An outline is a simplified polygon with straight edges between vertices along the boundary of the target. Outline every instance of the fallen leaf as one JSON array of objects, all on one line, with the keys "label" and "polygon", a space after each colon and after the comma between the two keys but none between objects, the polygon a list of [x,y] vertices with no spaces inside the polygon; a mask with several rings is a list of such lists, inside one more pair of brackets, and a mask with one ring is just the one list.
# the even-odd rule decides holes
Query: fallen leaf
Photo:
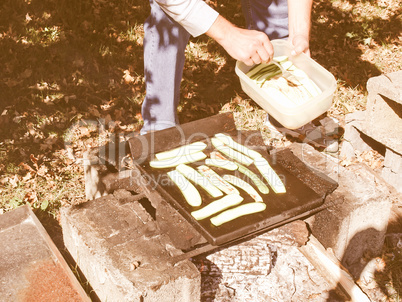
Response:
[{"label": "fallen leaf", "polygon": [[36,174],[36,171],[30,166],[29,165],[22,162],[19,164],[19,166],[32,173]]},{"label": "fallen leaf", "polygon": [[134,82],[135,80],[135,78],[130,75],[130,71],[129,70],[125,70],[124,73],[123,78],[126,84],[129,84]]},{"label": "fallen leaf", "polygon": [[45,139],[45,144],[52,145],[53,145],[57,142],[58,138],[55,136],[50,136]]},{"label": "fallen leaf", "polygon": [[4,185],[3,186],[7,184],[9,181],[9,177],[1,177],[0,180],[0,184]]},{"label": "fallen leaf", "polygon": [[38,158],[36,158],[32,153],[30,156],[30,159],[36,169],[37,171],[39,167],[38,166]]},{"label": "fallen leaf", "polygon": [[86,137],[90,137],[90,132],[88,128],[86,127],[79,127],[79,138]]},{"label": "fallen leaf", "polygon": [[29,172],[22,178],[23,183],[24,182],[26,182],[33,178],[33,177],[35,173]]},{"label": "fallen leaf", "polygon": [[37,172],[37,174],[43,177],[46,177],[47,171],[48,173],[48,169],[45,165],[41,165]]},{"label": "fallen leaf", "polygon": [[14,79],[7,79],[5,83],[9,88],[12,88],[22,83],[22,81],[18,81]]},{"label": "fallen leaf", "polygon": [[30,77],[31,77],[32,73],[32,70],[30,69],[25,69],[23,73],[20,74],[20,77],[24,79],[26,79]]},{"label": "fallen leaf", "polygon": [[111,109],[111,108],[113,105],[113,101],[110,101],[105,104],[100,105],[101,109],[106,111],[107,110]]},{"label": "fallen leaf", "polygon": [[7,110],[4,110],[2,114],[0,116],[0,126],[2,126],[8,124],[10,120],[10,117]]},{"label": "fallen leaf", "polygon": [[84,65],[85,64],[84,59],[80,58],[78,58],[73,61],[73,66],[80,68],[82,68]]},{"label": "fallen leaf", "polygon": [[143,120],[142,115],[141,113],[137,113],[136,115],[136,119],[139,121],[142,121]]},{"label": "fallen leaf", "polygon": [[234,106],[230,103],[227,103],[223,105],[220,111],[221,112],[230,112],[234,110]]},{"label": "fallen leaf", "polygon": [[217,90],[219,91],[223,91],[231,85],[228,84],[223,84],[219,87],[218,88]]},{"label": "fallen leaf", "polygon": [[54,104],[53,103],[53,101],[51,97],[47,96],[43,99],[43,101],[44,103],[50,105]]},{"label": "fallen leaf", "polygon": [[32,22],[32,18],[29,14],[28,12],[25,17],[25,22],[28,24],[31,20]]},{"label": "fallen leaf", "polygon": [[90,114],[96,117],[100,117],[100,114],[98,110],[95,106],[90,106],[88,109],[89,114]]},{"label": "fallen leaf", "polygon": [[18,176],[16,175],[12,176],[14,177],[8,178],[8,183],[14,188],[18,186]]},{"label": "fallen leaf", "polygon": [[51,151],[51,146],[50,146],[46,144],[40,144],[40,150],[43,151],[47,151],[49,148]]},{"label": "fallen leaf", "polygon": [[36,192],[28,192],[24,197],[24,199],[23,200],[31,204],[32,204],[38,201],[37,195]]},{"label": "fallen leaf", "polygon": [[114,119],[117,121],[123,119],[123,109],[115,109],[114,112]]}]

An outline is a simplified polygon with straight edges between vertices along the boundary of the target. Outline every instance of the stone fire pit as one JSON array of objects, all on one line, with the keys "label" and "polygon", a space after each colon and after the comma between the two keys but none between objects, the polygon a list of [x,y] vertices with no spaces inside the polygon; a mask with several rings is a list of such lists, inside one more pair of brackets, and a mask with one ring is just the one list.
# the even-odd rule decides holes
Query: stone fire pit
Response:
[{"label": "stone fire pit", "polygon": [[[87,192],[94,199],[83,204],[62,210],[62,225],[65,244],[101,301],[323,301],[381,301],[386,298],[385,294],[372,284],[377,258],[383,247],[392,206],[401,203],[400,193],[400,132],[394,137],[395,129],[390,129],[388,138],[383,132],[382,126],[390,124],[382,119],[392,119],[392,125],[401,125],[400,73],[370,79],[368,84],[369,96],[368,110],[364,117],[357,114],[349,119],[345,129],[345,141],[342,146],[341,159],[356,154],[356,148],[370,148],[381,145],[385,158],[385,165],[380,175],[363,164],[340,165],[340,160],[317,151],[309,145],[294,143],[288,149],[311,169],[339,182],[338,188],[326,197],[326,207],[319,212],[303,220],[298,220],[236,244],[215,250],[205,249],[204,254],[187,258],[182,255],[190,246],[206,244],[204,240],[189,226],[182,228],[176,227],[188,223],[179,215],[165,206],[161,212],[155,208],[130,180],[130,174],[113,174],[104,167],[86,166]],[[161,223],[163,217],[170,217],[178,223],[168,224]]]},{"label": "stone fire pit", "polygon": [[[326,198],[330,206],[301,223],[310,228],[313,234],[307,233],[304,241],[297,242],[288,230],[284,234],[282,228],[272,230],[247,241],[216,251],[209,251],[203,255],[175,262],[180,256],[185,245],[179,238],[184,238],[195,244],[203,240],[188,227],[185,233],[180,234],[178,229],[156,224],[159,215],[173,217],[181,224],[185,222],[180,216],[168,210],[164,213],[155,210],[141,194],[134,193],[135,186],[125,177],[120,178],[105,174],[97,176],[107,195],[62,211],[62,225],[65,244],[101,301],[163,301],[203,301],[271,301],[325,301],[330,297],[338,297],[339,301],[345,301],[345,289],[326,267],[314,261],[316,256],[309,242],[318,242],[322,249],[339,269],[338,259],[354,271],[357,280],[364,264],[362,260],[369,250],[374,257],[380,251],[384,241],[393,194],[386,183],[359,165],[346,168],[340,167],[336,159],[325,155],[304,144],[293,144],[290,150],[312,169],[319,171],[339,182],[339,187]],[[355,284],[348,272],[340,271],[346,276]],[[366,298],[369,294],[356,289]],[[368,212],[371,219],[362,219]],[[371,237],[364,236],[366,229]]]}]

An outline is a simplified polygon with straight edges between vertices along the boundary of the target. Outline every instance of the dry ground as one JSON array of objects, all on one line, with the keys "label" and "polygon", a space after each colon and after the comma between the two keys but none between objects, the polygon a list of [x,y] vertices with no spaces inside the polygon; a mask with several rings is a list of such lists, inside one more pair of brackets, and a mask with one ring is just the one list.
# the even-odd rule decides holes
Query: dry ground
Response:
[{"label": "dry ground", "polygon": [[[26,203],[31,204],[33,208],[57,219],[60,206],[84,201],[83,170],[76,161],[88,147],[103,144],[111,135],[126,134],[140,130],[142,122],[140,109],[144,94],[142,42],[143,38],[143,23],[149,12],[148,1],[130,0],[86,0],[3,0],[0,7],[0,214]],[[402,2],[398,0],[334,0],[330,1],[320,0],[314,2],[311,43],[312,57],[336,76],[338,86],[329,115],[338,118],[341,124],[345,115],[356,110],[364,110],[367,96],[366,83],[370,77],[401,70],[402,62],[402,47],[401,22]],[[239,128],[259,129],[267,139],[271,135],[263,122],[265,113],[242,92],[234,70],[234,60],[227,55],[219,45],[204,36],[190,41],[188,47],[179,110],[181,123],[227,111],[234,111]],[[209,3],[234,23],[243,26],[240,1],[209,1]],[[94,122],[106,125],[104,129],[97,127]],[[365,159],[370,162],[376,156],[370,155]],[[400,279],[396,290],[401,293]],[[390,299],[401,299],[390,295]],[[388,286],[389,277],[384,286]]]}]

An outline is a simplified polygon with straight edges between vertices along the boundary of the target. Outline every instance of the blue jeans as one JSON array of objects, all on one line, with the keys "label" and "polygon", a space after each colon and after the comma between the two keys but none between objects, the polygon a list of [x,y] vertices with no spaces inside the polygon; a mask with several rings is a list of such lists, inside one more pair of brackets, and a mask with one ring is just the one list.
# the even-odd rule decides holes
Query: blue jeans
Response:
[{"label": "blue jeans", "polygon": [[[144,69],[146,88],[146,96],[142,105],[142,115],[144,122],[141,135],[151,131],[161,130],[172,127],[178,124],[177,107],[179,103],[180,95],[180,87],[185,59],[185,49],[190,37],[189,33],[180,25],[167,16],[157,3],[152,0],[150,0],[151,12],[144,25]],[[242,6],[248,28],[263,31],[272,39],[283,38],[288,37],[287,0],[242,0]]]}]

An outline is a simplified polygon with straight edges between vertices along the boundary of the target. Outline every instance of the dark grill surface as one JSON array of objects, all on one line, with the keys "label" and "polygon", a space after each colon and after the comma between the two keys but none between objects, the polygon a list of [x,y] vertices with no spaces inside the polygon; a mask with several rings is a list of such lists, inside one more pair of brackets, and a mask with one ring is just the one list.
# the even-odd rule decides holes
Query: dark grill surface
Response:
[{"label": "dark grill surface", "polygon": [[[213,245],[218,245],[229,242],[253,233],[264,230],[310,211],[322,205],[328,192],[318,193],[311,188],[307,182],[303,182],[303,175],[300,175],[300,166],[306,166],[289,151],[277,161],[275,156],[268,155],[261,136],[255,132],[244,132],[236,131],[233,126],[232,117],[226,114],[213,117],[191,123],[190,131],[184,123],[179,136],[176,128],[161,131],[163,139],[158,140],[158,133],[141,137],[141,139],[152,140],[152,143],[148,142],[148,146],[153,145],[154,154],[159,152],[196,141],[203,141],[209,146],[204,152],[209,156],[210,152],[214,150],[209,138],[219,132],[231,135],[234,140],[258,151],[267,159],[272,167],[285,183],[287,192],[283,194],[275,194],[271,187],[269,194],[260,194],[267,206],[266,211],[241,217],[217,227],[211,224],[209,218],[199,221],[195,220],[189,213],[201,207],[190,207],[179,190],[166,174],[175,168],[159,169],[154,169],[149,166],[149,160],[152,159],[152,154],[147,154],[143,150],[138,153],[138,142],[130,141],[130,146],[135,145],[133,155],[134,159],[138,158],[138,154],[147,160],[138,163],[138,167],[146,178],[153,182],[156,190],[191,224]],[[254,183],[243,174],[238,171],[230,171],[215,167],[209,167],[221,176],[225,174],[232,174],[248,182],[259,192]],[[201,188],[196,186],[202,197],[203,201],[202,207],[214,200]],[[247,193],[238,188],[244,200],[241,204],[255,202]],[[322,179],[309,169],[305,169],[307,179],[309,173],[313,174],[313,179]],[[256,167],[253,164],[247,167],[262,178]],[[199,165],[204,164],[204,161],[188,164],[194,168]],[[195,136],[195,129],[204,134]],[[151,148],[145,146],[143,140],[142,145],[144,149],[150,150]],[[296,162],[297,170],[291,171]],[[333,190],[336,186],[334,185],[327,190]],[[293,165],[287,165],[287,159]]]}]

